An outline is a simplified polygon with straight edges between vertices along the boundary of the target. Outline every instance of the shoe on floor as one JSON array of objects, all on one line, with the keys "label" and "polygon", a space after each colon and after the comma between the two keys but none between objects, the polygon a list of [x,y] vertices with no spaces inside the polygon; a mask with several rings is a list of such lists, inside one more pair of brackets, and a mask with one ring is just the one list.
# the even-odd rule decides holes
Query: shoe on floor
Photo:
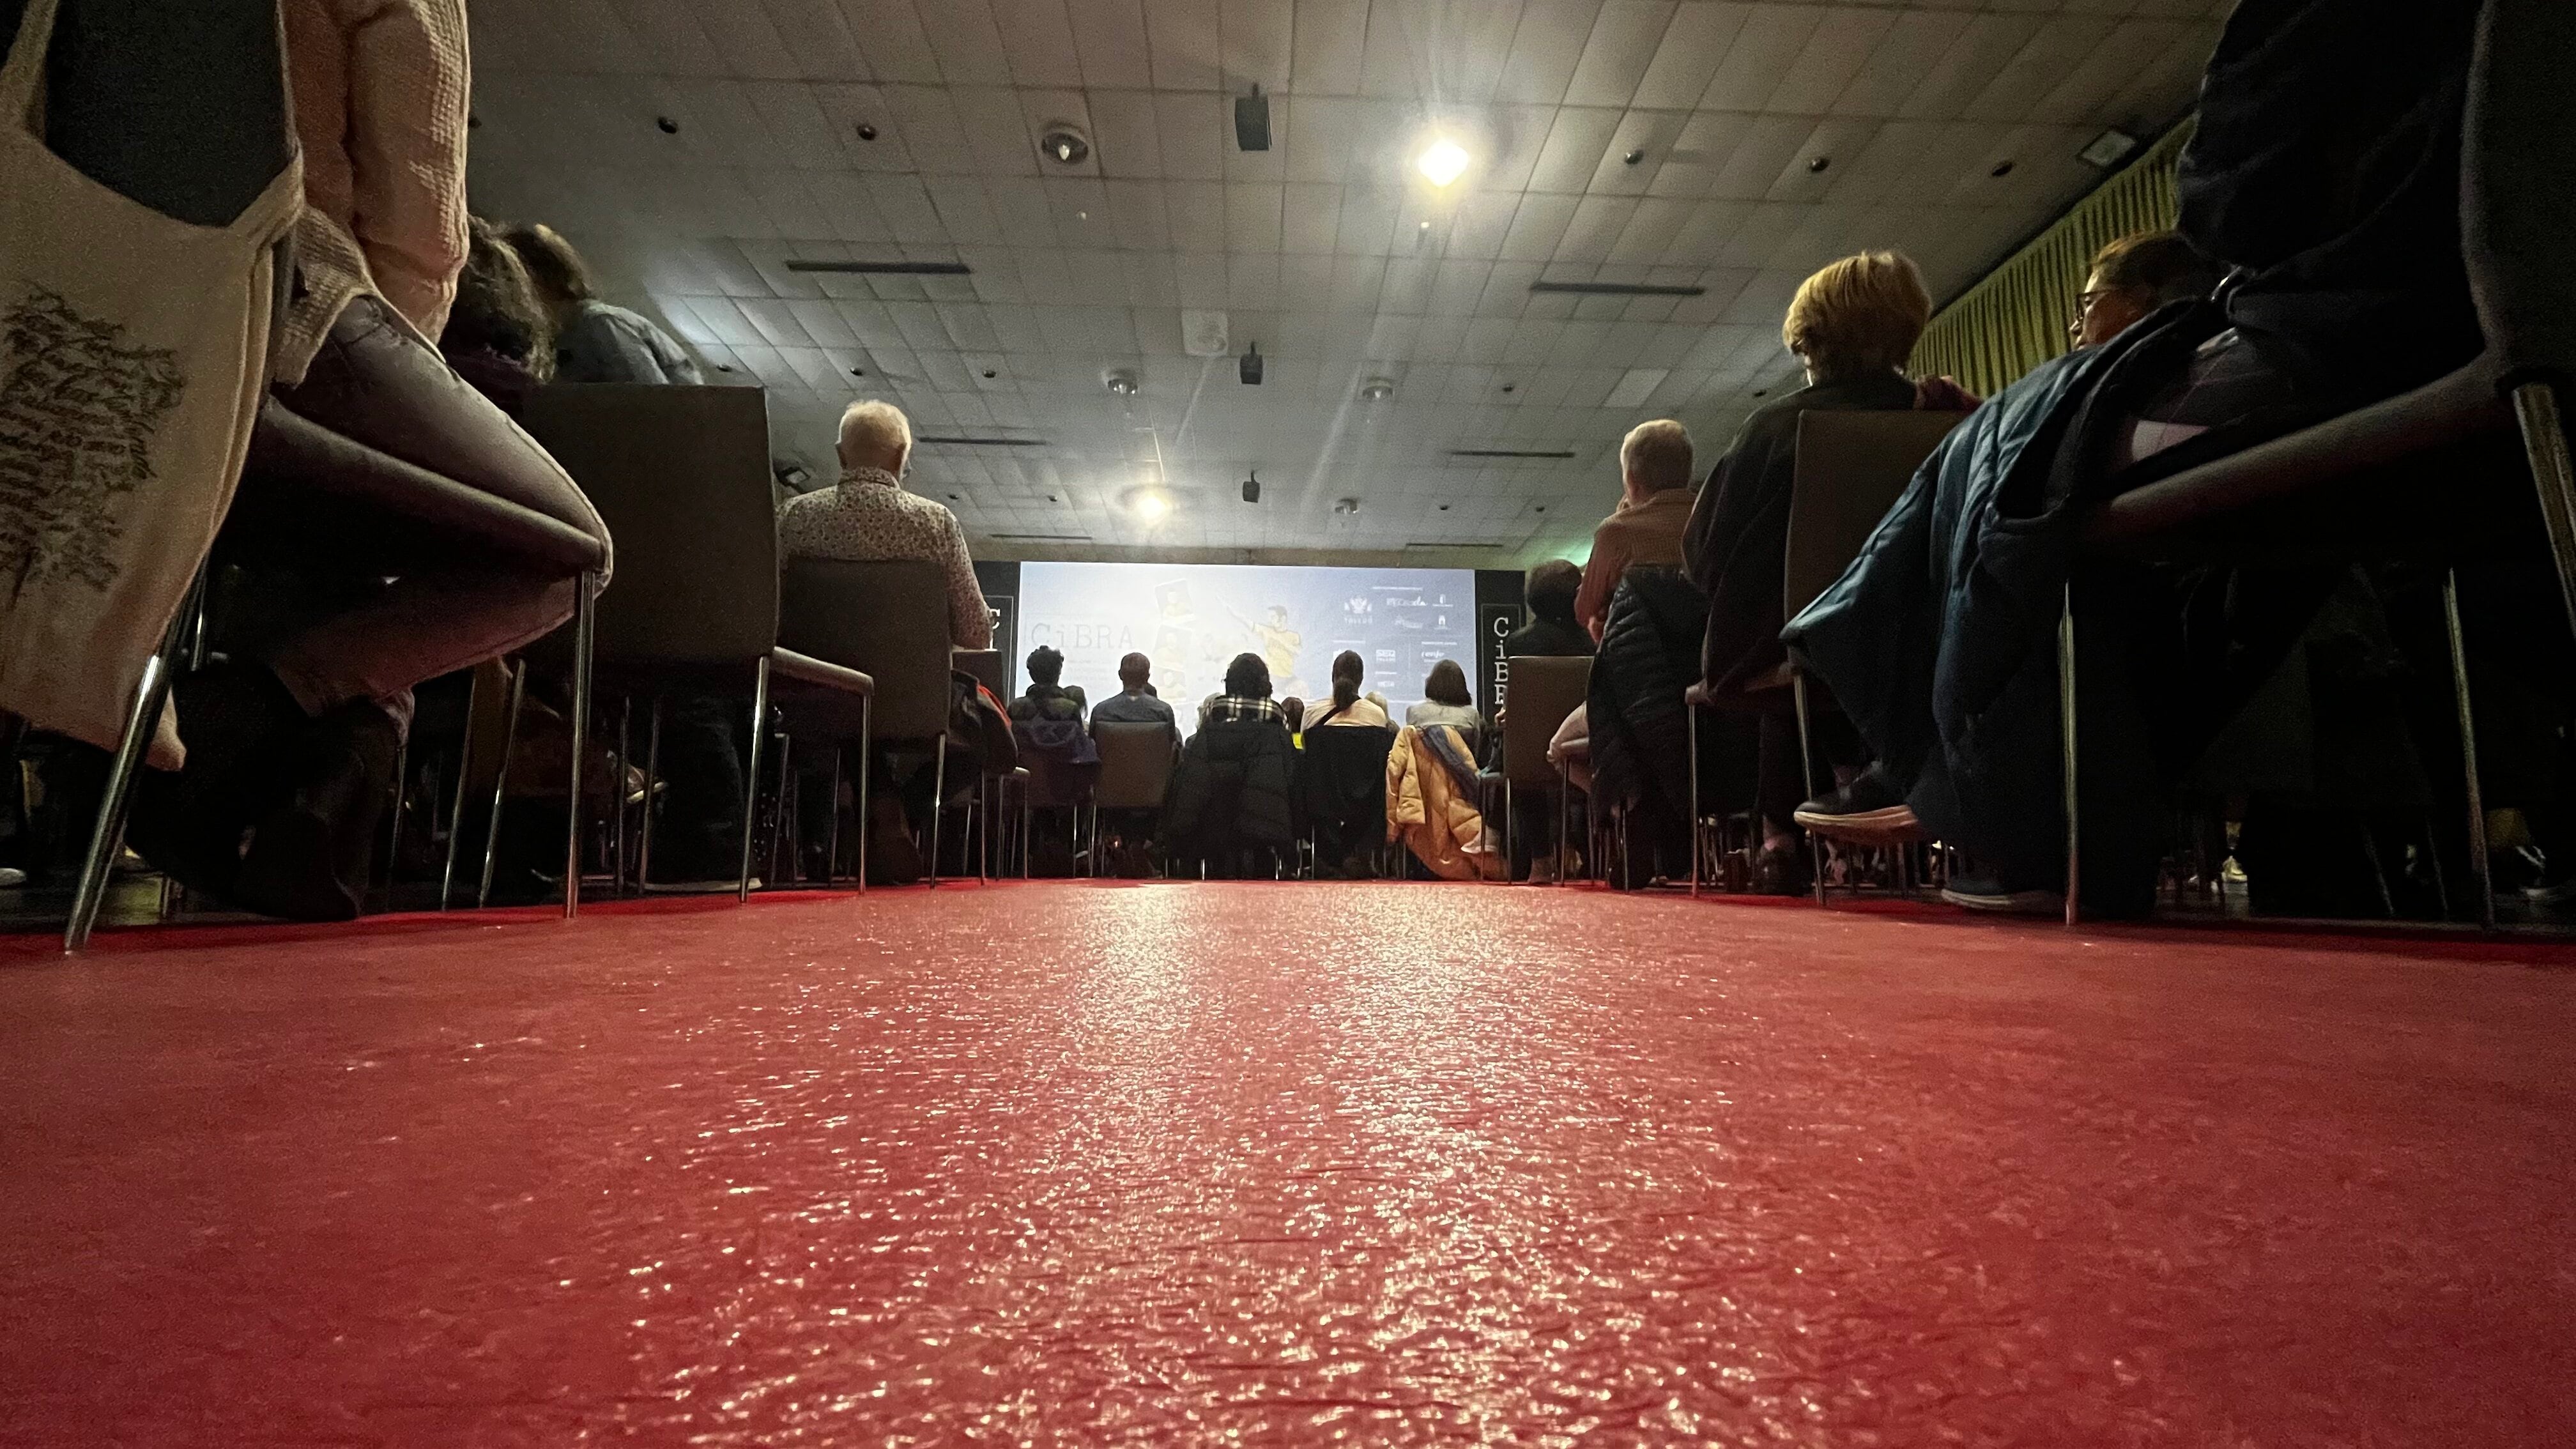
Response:
[{"label": "shoe on floor", "polygon": [[1873,766],[1836,791],[1800,805],[1793,817],[1797,825],[1830,838],[1892,843],[1920,839],[1921,826],[1900,792]]},{"label": "shoe on floor", "polygon": [[176,773],[147,769],[137,772],[127,828],[127,843],[135,852],[186,887],[229,900],[239,871],[243,839],[265,807],[277,797],[282,765],[310,721],[271,670],[245,661],[214,665],[176,680],[172,694],[187,744],[186,765]]},{"label": "shoe on floor", "polygon": [[2521,889],[2526,902],[2538,907],[2560,907],[2576,904],[2576,869],[2557,866],[2553,860],[2538,878]]},{"label": "shoe on floor", "polygon": [[261,913],[293,920],[332,921],[353,919],[362,913],[370,883],[377,827],[388,801],[401,740],[397,723],[371,700],[359,700],[339,706],[301,730],[281,765],[283,792],[253,823],[228,900]]},{"label": "shoe on floor", "polygon": [[1754,864],[1752,885],[1753,893],[1771,896],[1799,896],[1807,893],[1813,885],[1808,854],[1800,844],[1790,841],[1765,843],[1758,852]]},{"label": "shoe on floor", "polygon": [[1559,879],[1557,865],[1554,855],[1550,854],[1532,860],[1527,880],[1529,884],[1548,885],[1557,884]]},{"label": "shoe on floor", "polygon": [[1965,909],[1994,913],[2040,915],[2062,915],[2065,900],[2060,892],[2040,889],[2013,889],[1997,878],[1958,875],[1941,890],[1942,900]]}]

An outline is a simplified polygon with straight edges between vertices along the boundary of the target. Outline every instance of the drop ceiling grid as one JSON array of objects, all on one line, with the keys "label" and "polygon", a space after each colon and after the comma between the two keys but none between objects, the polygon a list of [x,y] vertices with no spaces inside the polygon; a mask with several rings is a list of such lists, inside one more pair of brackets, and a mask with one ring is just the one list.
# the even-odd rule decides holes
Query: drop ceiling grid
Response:
[{"label": "drop ceiling grid", "polygon": [[[1905,247],[1941,293],[1960,286],[2094,179],[2072,155],[2106,123],[2159,124],[2184,106],[2224,8],[2199,0],[1757,5],[1665,0],[759,0],[477,0],[474,189],[482,210],[552,219],[722,374],[767,387],[780,455],[828,472],[833,418],[854,395],[896,399],[923,429],[1045,438],[1004,465],[923,460],[972,533],[1032,532],[1041,516],[1110,544],[1381,548],[1436,537],[1546,554],[1579,540],[1615,493],[1611,447],[1635,420],[1681,415],[1708,456],[1790,371],[1776,328],[1789,291],[1814,265],[1868,245]],[[1181,355],[1180,309],[1225,309],[1233,348],[1259,341],[1269,374],[1257,393],[1235,382],[1232,361]],[[1409,142],[1433,121],[1468,139],[1478,164],[1446,200],[1409,179]],[[793,273],[790,260],[963,260],[968,278]],[[1696,284],[1697,299],[1531,296],[1539,279]],[[1184,506],[1152,536],[1120,504],[1156,455]],[[1236,151],[1226,101],[1256,80],[1271,97],[1273,151]],[[1573,446],[1572,463],[1459,469],[1450,447]],[[1071,171],[1041,160],[1034,134],[1059,121],[1082,126],[1096,150]],[[1101,386],[1108,369],[1135,372],[1145,391],[1123,409]],[[1357,389],[1376,376],[1398,396],[1355,417]],[[1233,490],[1257,465],[1264,502],[1244,506]],[[1339,496],[1373,500],[1353,519],[1329,514]]]}]

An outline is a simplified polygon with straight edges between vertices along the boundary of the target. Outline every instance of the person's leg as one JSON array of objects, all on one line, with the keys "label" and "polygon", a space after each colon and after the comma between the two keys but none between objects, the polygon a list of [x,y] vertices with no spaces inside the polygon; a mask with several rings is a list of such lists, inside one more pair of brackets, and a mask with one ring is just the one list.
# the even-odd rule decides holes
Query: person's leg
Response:
[{"label": "person's leg", "polygon": [[748,699],[720,694],[673,694],[665,700],[661,749],[661,777],[668,782],[656,827],[653,877],[661,883],[731,881],[739,871],[743,796],[743,733],[747,725]]}]

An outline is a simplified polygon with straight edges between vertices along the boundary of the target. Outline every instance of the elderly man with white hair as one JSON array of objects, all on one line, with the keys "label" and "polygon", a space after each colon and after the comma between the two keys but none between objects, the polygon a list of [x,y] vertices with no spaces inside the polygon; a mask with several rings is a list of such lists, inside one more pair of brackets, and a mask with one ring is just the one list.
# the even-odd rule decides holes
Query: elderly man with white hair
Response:
[{"label": "elderly man with white hair", "polygon": [[779,539],[781,560],[810,557],[850,561],[922,560],[942,564],[946,577],[952,645],[966,650],[991,647],[991,614],[974,574],[961,527],[943,504],[905,491],[900,482],[913,441],[907,418],[897,407],[877,399],[852,403],[842,416],[837,442],[842,474],[836,487],[790,499],[779,515]]}]

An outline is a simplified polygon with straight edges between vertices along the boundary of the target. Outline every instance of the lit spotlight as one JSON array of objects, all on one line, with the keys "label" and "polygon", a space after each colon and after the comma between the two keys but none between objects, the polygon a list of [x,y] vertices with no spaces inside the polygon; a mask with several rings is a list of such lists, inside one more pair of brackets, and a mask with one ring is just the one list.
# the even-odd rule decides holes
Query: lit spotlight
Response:
[{"label": "lit spotlight", "polygon": [[1453,141],[1442,138],[1425,150],[1417,159],[1417,169],[1436,186],[1444,187],[1455,181],[1469,165],[1470,159],[1467,153]]},{"label": "lit spotlight", "polygon": [[1157,490],[1148,490],[1137,494],[1133,504],[1134,510],[1141,520],[1149,526],[1161,523],[1172,511],[1172,503],[1169,496]]}]

